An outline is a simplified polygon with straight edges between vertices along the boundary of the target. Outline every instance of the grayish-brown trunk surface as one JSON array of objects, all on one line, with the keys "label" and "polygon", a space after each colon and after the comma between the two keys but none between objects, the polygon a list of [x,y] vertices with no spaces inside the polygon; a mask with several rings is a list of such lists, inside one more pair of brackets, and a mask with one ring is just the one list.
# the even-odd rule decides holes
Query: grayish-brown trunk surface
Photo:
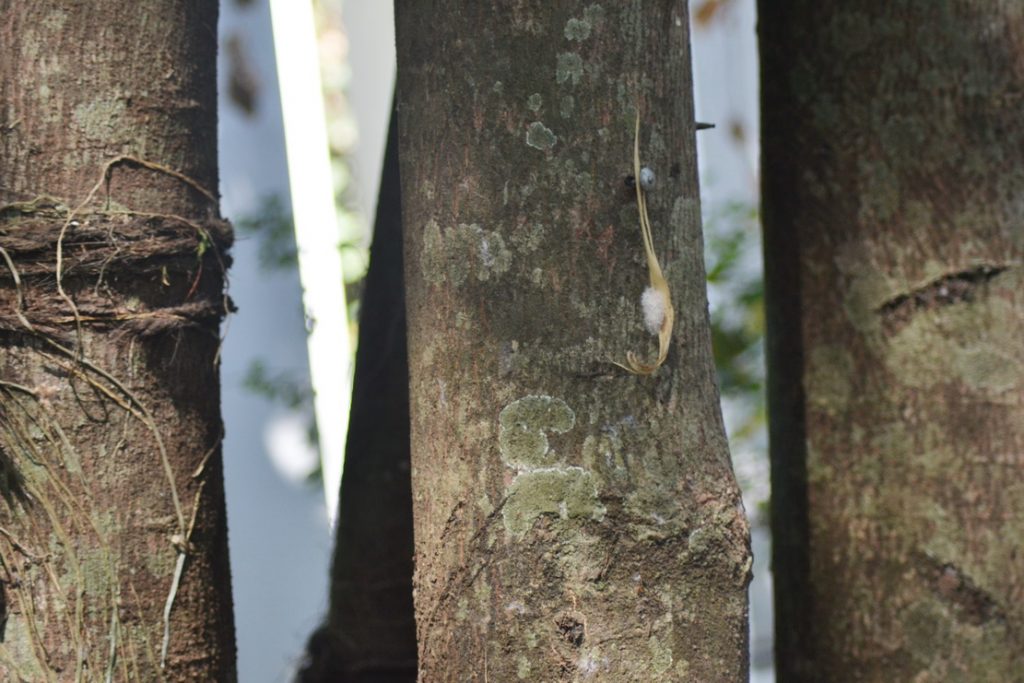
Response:
[{"label": "grayish-brown trunk surface", "polygon": [[[747,668],[746,590],[750,565],[748,530],[729,460],[710,350],[697,180],[686,4],[675,0],[615,3],[526,1],[493,3],[439,0],[397,4],[398,86],[410,362],[416,559],[416,601],[421,681],[745,681]],[[623,182],[633,169],[634,122],[638,106],[641,114],[640,155],[658,175],[658,187],[648,197],[655,243],[673,292],[677,321],[668,360],[652,377],[634,376],[614,364],[635,349],[645,359],[657,355],[657,340],[645,330],[638,300],[648,281],[635,192]]]},{"label": "grayish-brown trunk surface", "polygon": [[761,3],[765,233],[768,307],[778,661],[781,681],[1024,681],[1024,320],[1022,189],[1024,185],[1024,134],[1020,117],[1024,79],[1024,14],[1018,2],[822,2]]},{"label": "grayish-brown trunk surface", "polygon": [[236,675],[221,472],[217,325],[228,304],[221,291],[230,229],[217,219],[216,114],[216,3],[198,0],[37,2],[0,1],[0,379],[0,678],[6,681],[232,681]]}]

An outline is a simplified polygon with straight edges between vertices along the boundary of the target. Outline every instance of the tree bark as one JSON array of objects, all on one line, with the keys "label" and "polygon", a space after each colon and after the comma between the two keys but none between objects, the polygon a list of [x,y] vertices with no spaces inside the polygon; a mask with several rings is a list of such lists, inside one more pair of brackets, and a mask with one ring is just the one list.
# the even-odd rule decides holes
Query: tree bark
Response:
[{"label": "tree bark", "polygon": [[16,681],[235,680],[234,645],[221,464],[218,372],[219,322],[229,305],[222,288],[231,229],[218,219],[216,147],[216,4],[197,0],[70,2],[0,2],[0,184],[0,612],[0,679]]},{"label": "tree bark", "polygon": [[1024,140],[1020,125],[1024,18],[1017,3],[913,0],[900,3],[761,2],[764,203],[777,624],[777,666],[781,681],[1019,681],[1024,667],[1024,483],[1024,295],[1020,189],[1024,183]]},{"label": "tree bark", "polygon": [[330,605],[326,622],[311,638],[300,680],[304,683],[410,683],[416,680],[416,640],[412,596],[413,525],[409,449],[409,386],[403,277],[400,184],[396,119],[393,112],[384,161],[369,269],[361,302],[359,338],[337,530],[331,573]]},{"label": "tree bark", "polygon": [[[592,677],[605,681],[747,681],[746,589],[750,565],[748,529],[728,457],[710,348],[696,165],[687,7],[679,1],[607,3],[521,1],[492,4],[438,0],[397,4],[399,132],[405,234],[416,556],[416,607],[421,681],[568,681]],[[657,187],[647,195],[655,242],[675,299],[676,324],[667,361],[652,377],[636,376],[615,365],[635,349],[644,360],[658,355],[657,338],[645,332],[639,300],[648,280],[635,190],[624,182],[633,172],[634,125],[639,107],[641,161],[657,173]]]}]

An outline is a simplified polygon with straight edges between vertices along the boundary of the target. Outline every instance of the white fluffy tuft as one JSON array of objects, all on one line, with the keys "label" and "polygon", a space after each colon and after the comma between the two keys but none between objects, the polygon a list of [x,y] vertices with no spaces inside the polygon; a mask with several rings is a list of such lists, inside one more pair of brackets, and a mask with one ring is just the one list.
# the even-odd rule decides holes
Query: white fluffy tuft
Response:
[{"label": "white fluffy tuft", "polygon": [[647,287],[644,291],[641,298],[641,306],[643,310],[645,328],[653,335],[659,334],[661,327],[666,315],[667,303],[662,292],[651,287]]}]

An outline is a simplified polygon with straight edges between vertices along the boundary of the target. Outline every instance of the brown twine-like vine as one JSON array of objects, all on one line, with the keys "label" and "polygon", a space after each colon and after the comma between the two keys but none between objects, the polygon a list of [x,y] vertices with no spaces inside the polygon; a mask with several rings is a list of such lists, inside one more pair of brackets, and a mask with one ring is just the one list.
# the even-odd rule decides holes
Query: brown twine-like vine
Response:
[{"label": "brown twine-like vine", "polygon": [[[41,195],[31,201],[0,206],[0,257],[14,286],[13,295],[0,289],[0,331],[18,332],[37,338],[47,350],[63,358],[66,371],[84,380],[147,427],[153,435],[170,491],[178,529],[170,540],[178,555],[163,612],[163,636],[159,667],[165,667],[170,637],[170,617],[183,573],[204,482],[199,482],[190,519],[186,519],[164,442],[149,409],[118,379],[85,357],[82,335],[83,325],[111,327],[143,337],[197,325],[215,331],[217,322],[234,309],[226,295],[218,291],[219,301],[208,296],[189,301],[198,288],[205,255],[210,252],[226,282],[226,249],[230,244],[230,229],[224,221],[213,220],[200,221],[176,215],[133,211],[85,211],[105,184],[108,201],[110,173],[118,165],[136,166],[172,177],[199,193],[215,207],[218,199],[189,176],[159,164],[123,154],[105,162],[97,181],[77,207],[69,211],[61,200]],[[194,264],[196,275],[183,303],[155,308],[117,304],[98,294],[101,282],[118,270],[135,275],[158,272],[166,285],[168,270],[183,271]],[[92,276],[96,279],[95,287],[77,292],[78,303],[66,292],[63,281],[71,274],[79,281]],[[74,325],[74,343],[59,338],[62,329]],[[117,632],[116,613],[112,618],[112,634]],[[54,301],[54,293],[67,307]],[[200,476],[201,466],[192,477]]]}]

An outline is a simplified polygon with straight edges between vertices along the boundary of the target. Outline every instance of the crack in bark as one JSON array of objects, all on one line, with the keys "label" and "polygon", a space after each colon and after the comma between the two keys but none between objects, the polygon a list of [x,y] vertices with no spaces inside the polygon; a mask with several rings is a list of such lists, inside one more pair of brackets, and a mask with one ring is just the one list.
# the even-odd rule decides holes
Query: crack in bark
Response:
[{"label": "crack in bark", "polygon": [[887,333],[892,334],[900,330],[918,313],[973,300],[978,289],[993,278],[1009,269],[1008,265],[984,265],[943,276],[919,288],[897,296],[884,303],[877,309],[877,313],[882,317],[883,325]]},{"label": "crack in bark", "polygon": [[921,560],[924,567],[919,568],[919,572],[932,590],[941,600],[953,606],[964,621],[976,627],[991,621],[1005,621],[1006,615],[996,599],[986,590],[975,583],[963,570],[952,563],[942,561],[926,555]]},{"label": "crack in bark", "polygon": [[556,623],[561,638],[574,647],[579,648],[583,643],[585,639],[585,629],[583,623],[574,616],[566,614],[560,617]]}]

